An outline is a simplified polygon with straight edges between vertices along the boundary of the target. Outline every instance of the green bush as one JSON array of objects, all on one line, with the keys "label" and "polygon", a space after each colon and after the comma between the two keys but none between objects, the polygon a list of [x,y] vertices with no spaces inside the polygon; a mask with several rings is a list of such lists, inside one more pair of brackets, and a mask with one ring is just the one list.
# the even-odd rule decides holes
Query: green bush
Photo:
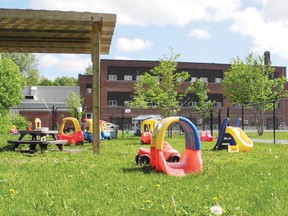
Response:
[{"label": "green bush", "polygon": [[17,130],[22,129],[26,129],[26,128],[28,124],[28,119],[27,121],[26,117],[19,115],[13,115],[11,121],[12,119],[12,125],[15,125]]},{"label": "green bush", "polygon": [[9,114],[7,110],[0,110],[0,133],[3,134],[8,134],[10,129],[11,125],[9,117]]}]

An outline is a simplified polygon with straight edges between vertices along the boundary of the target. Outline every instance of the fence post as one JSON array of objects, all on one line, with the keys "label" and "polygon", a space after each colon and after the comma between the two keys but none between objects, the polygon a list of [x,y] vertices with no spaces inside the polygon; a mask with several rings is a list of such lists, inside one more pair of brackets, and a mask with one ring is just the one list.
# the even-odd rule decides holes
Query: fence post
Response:
[{"label": "fence post", "polygon": [[213,135],[213,111],[211,108],[210,113],[210,131],[212,137]]},{"label": "fence post", "polygon": [[272,101],[273,105],[273,142],[275,145],[276,135],[276,130],[275,132],[276,128],[276,124],[275,113],[275,101],[274,100]]},{"label": "fence post", "polygon": [[242,126],[241,124],[243,132],[244,130],[244,107],[242,104],[242,113],[241,114],[242,116],[241,119],[242,117],[241,122]]}]

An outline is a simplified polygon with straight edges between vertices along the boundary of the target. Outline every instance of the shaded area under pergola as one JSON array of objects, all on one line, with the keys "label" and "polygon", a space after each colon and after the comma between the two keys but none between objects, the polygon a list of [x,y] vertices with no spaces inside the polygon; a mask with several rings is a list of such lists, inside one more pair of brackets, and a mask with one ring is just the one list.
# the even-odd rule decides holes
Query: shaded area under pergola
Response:
[{"label": "shaded area under pergola", "polygon": [[0,52],[12,52],[35,53],[60,53],[83,54],[91,54],[93,66],[92,91],[93,100],[92,104],[93,120],[93,139],[92,144],[94,153],[100,153],[100,147],[99,125],[100,115],[100,54],[108,54],[109,52],[116,22],[116,14],[110,14],[85,12],[63,11],[33,10],[6,9],[0,9]]}]

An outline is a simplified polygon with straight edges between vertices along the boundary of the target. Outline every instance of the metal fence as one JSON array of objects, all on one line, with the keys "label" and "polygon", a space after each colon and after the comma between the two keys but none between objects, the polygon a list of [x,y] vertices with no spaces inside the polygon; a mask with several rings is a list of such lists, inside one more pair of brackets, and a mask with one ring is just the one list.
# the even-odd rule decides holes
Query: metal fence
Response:
[{"label": "metal fence", "polygon": [[[263,122],[264,132],[266,139],[265,141],[272,143],[283,143],[288,142],[288,99],[283,99],[281,100],[258,104],[249,104],[241,106],[217,107],[205,112],[192,112],[188,114],[184,114],[184,116],[192,121],[200,131],[205,130],[210,130],[212,135],[216,132],[219,132],[222,122],[225,118],[229,118],[229,125],[234,126],[236,125],[242,128],[243,131],[249,132],[253,131],[257,133],[256,118],[254,113],[252,107],[256,105],[263,105],[270,104],[272,109],[264,112],[262,116]],[[202,116],[206,116],[204,120]]]}]

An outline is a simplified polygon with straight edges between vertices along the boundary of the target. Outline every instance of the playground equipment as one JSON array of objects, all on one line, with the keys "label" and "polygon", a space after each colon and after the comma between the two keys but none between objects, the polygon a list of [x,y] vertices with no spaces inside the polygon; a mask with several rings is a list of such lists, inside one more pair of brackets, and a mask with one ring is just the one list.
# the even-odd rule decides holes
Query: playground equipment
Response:
[{"label": "playground equipment", "polygon": [[[171,162],[177,162],[180,160],[180,156],[179,152],[172,148],[172,146],[168,144],[168,143],[164,141],[163,148],[163,153],[166,161]],[[150,162],[150,149],[146,148],[139,148],[138,153],[135,158],[136,164],[141,165],[149,164]]]},{"label": "playground equipment", "polygon": [[[159,122],[154,129],[152,134],[152,138],[150,150],[150,163],[151,167],[158,171],[164,171],[167,175],[176,176],[184,176],[188,174],[200,172],[202,169],[201,146],[198,132],[195,126],[191,121],[186,118],[182,117],[168,117]],[[173,123],[179,123],[183,129],[185,134],[185,148],[178,162],[171,163],[166,161],[164,154],[164,138],[167,128]]]},{"label": "playground equipment", "polygon": [[212,136],[210,131],[201,131],[200,134],[200,141],[206,141],[204,142],[208,141],[212,141],[216,138]]},{"label": "playground equipment", "polygon": [[[77,144],[75,145],[83,144],[84,137],[83,132],[80,127],[79,121],[76,118],[72,117],[65,117],[67,118],[63,118],[60,126],[58,131],[57,138],[59,140],[66,140],[68,141],[67,144]],[[64,127],[67,126],[67,125],[72,126],[69,130],[68,132],[66,128]]]},{"label": "playground equipment", "polygon": [[148,119],[143,121],[141,127],[141,131],[140,144],[150,144],[152,136],[152,132],[156,124],[162,120],[162,118],[158,118],[160,119]]},{"label": "playground equipment", "polygon": [[[100,120],[99,123],[99,130],[100,136],[99,134],[100,140],[106,139],[110,139],[111,137],[111,132],[110,132],[107,124],[106,121]],[[87,118],[83,120],[89,125],[87,125],[85,126],[84,131],[84,139],[88,141],[88,142],[92,142],[92,134],[93,128],[92,119],[87,119]]]},{"label": "playground equipment", "polygon": [[220,130],[217,142],[213,149],[213,150],[217,150],[228,149],[228,151],[235,152],[239,152],[251,151],[253,147],[253,141],[249,138],[248,137],[244,131],[240,128],[239,127],[227,126],[229,122],[229,118],[227,118],[223,120]]},{"label": "playground equipment", "polygon": [[11,136],[12,135],[16,135],[20,133],[18,132],[15,125],[12,125],[10,131]]}]

